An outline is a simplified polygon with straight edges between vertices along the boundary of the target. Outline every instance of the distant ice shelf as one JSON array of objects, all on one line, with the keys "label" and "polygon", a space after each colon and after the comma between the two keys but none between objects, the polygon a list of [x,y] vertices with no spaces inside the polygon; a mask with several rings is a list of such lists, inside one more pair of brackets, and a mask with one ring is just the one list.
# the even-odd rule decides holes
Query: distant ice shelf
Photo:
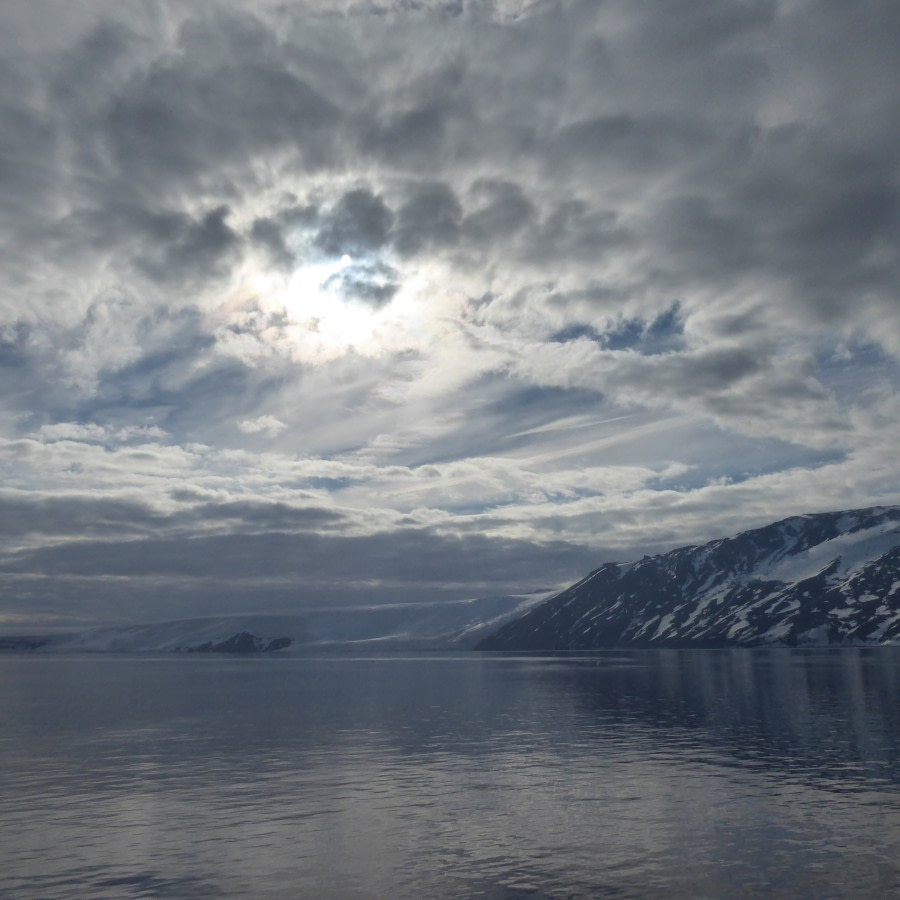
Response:
[{"label": "distant ice shelf", "polygon": [[255,614],[209,617],[93,628],[66,634],[0,637],[0,650],[47,652],[98,652],[143,653],[163,652],[291,654],[316,648],[423,649],[470,649],[485,635],[556,593],[547,590],[535,593],[435,602],[313,609],[291,614]]}]

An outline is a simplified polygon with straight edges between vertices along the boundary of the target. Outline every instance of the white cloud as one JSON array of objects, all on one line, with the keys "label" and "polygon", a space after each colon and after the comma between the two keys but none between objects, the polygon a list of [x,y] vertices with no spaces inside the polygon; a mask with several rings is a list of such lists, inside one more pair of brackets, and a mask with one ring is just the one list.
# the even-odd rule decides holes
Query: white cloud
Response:
[{"label": "white cloud", "polygon": [[157,426],[129,426],[117,428],[111,428],[93,423],[60,422],[41,426],[37,433],[38,438],[54,441],[71,441],[89,443],[121,443],[138,440],[143,441],[161,440],[166,438],[166,432]]},{"label": "white cloud", "polygon": [[238,428],[243,432],[247,434],[264,434],[270,437],[275,437],[285,430],[289,427],[283,422],[274,416],[266,414],[251,420],[244,420],[238,423]]}]

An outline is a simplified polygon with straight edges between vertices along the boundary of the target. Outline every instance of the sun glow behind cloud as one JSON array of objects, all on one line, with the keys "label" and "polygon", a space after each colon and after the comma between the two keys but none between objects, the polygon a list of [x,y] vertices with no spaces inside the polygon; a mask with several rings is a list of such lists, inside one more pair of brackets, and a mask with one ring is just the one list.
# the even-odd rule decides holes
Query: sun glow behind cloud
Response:
[{"label": "sun glow behind cloud", "polygon": [[312,348],[314,356],[326,358],[341,354],[352,347],[364,353],[376,340],[377,318],[378,312],[361,303],[351,301],[342,296],[339,290],[330,287],[331,280],[352,265],[352,257],[345,255],[339,260],[299,266],[289,277],[283,289],[277,297],[277,302],[283,306],[301,350]]},{"label": "sun glow behind cloud", "polygon": [[364,357],[376,357],[386,353],[412,349],[434,338],[435,317],[446,304],[458,305],[458,301],[446,297],[441,301],[438,285],[419,271],[405,272],[395,294],[386,303],[375,305],[347,294],[342,288],[340,276],[350,271],[354,264],[353,258],[346,254],[339,259],[330,259],[300,265],[287,275],[256,266],[242,274],[240,294],[251,295],[264,314],[284,319],[279,335],[288,341],[292,359],[309,363],[326,363],[351,352]]}]

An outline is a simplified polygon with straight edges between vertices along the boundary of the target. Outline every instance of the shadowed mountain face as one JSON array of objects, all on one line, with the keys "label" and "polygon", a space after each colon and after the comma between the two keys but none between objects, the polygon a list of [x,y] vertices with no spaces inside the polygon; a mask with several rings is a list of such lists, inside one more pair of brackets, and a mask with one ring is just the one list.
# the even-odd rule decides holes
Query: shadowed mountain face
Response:
[{"label": "shadowed mountain face", "polygon": [[37,636],[14,636],[12,637],[0,637],[0,651],[7,650],[34,650],[46,645],[49,638]]},{"label": "shadowed mountain face", "polygon": [[681,646],[879,644],[900,643],[900,507],[880,507],[862,510],[799,516],[698,547],[690,546],[628,564],[608,563],[574,585],[506,625],[477,645],[483,650],[576,650],[621,647]]},{"label": "shadowed mountain face", "polygon": [[245,631],[236,634],[221,642],[208,641],[195,647],[187,647],[187,652],[244,654],[270,652],[285,649],[291,645],[292,639],[288,637],[282,637],[267,641]]}]

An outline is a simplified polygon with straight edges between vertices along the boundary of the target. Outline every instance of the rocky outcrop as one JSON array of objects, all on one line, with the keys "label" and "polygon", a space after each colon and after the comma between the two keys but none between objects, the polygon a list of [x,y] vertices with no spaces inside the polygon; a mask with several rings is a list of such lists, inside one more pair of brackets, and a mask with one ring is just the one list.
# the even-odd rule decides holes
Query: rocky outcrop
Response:
[{"label": "rocky outcrop", "polygon": [[237,633],[226,639],[216,643],[209,641],[197,646],[185,648],[187,652],[241,654],[252,654],[272,652],[284,649],[291,645],[293,639],[286,637],[276,638],[269,640],[262,639],[245,631]]}]

